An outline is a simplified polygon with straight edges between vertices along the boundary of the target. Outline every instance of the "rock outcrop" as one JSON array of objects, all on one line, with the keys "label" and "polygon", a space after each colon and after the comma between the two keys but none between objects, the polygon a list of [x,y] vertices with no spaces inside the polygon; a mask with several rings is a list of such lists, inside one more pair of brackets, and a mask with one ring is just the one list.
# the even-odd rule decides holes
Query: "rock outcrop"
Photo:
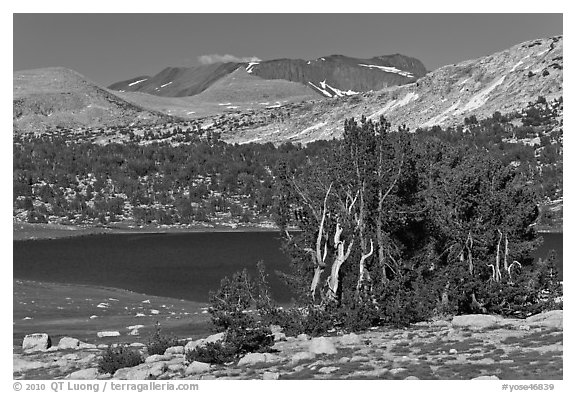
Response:
[{"label": "rock outcrop", "polygon": [[[562,311],[557,310],[535,315],[524,320],[509,319],[482,315],[468,315],[456,317],[449,324],[421,323],[408,330],[383,328],[356,334],[342,334],[329,337],[315,337],[310,340],[305,336],[275,342],[271,353],[249,353],[234,362],[223,365],[213,365],[197,361],[188,362],[180,347],[173,347],[164,354],[147,356],[147,348],[139,346],[132,347],[142,353],[145,362],[136,366],[117,370],[113,375],[99,373],[98,364],[103,349],[96,345],[87,349],[69,336],[55,349],[14,354],[13,371],[15,378],[41,378],[146,380],[151,379],[269,379],[375,379],[526,379],[537,375],[546,379],[562,378],[563,356]],[[34,341],[46,342],[42,333]],[[200,340],[204,342],[221,338],[217,336]]]},{"label": "rock outcrop", "polygon": [[34,334],[26,335],[23,340],[22,347],[23,351],[28,352],[40,351],[44,351],[51,347],[51,339],[48,334],[44,333],[36,333]]}]

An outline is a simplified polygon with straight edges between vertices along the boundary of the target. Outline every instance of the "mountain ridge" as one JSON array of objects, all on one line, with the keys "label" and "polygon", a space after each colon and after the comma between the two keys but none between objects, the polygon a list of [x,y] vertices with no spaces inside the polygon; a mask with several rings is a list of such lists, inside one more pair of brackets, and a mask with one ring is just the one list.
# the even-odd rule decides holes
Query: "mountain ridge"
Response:
[{"label": "mountain ridge", "polygon": [[258,139],[261,143],[287,140],[306,143],[318,139],[328,139],[341,136],[344,119],[352,117],[359,118],[363,116],[376,120],[382,115],[396,127],[403,124],[412,129],[430,127],[437,125],[445,127],[462,123],[467,116],[488,117],[497,111],[504,113],[523,110],[529,102],[534,102],[541,96],[550,99],[562,97],[563,63],[563,35],[523,42],[501,52],[445,66],[430,72],[413,83],[385,88],[379,91],[365,93],[330,101],[319,101],[291,114],[290,120],[280,125],[263,126],[240,133],[223,136],[234,142]]},{"label": "mountain ridge", "polygon": [[108,126],[123,124],[140,124],[161,122],[168,119],[167,115],[160,112],[148,110],[124,100],[113,93],[95,84],[77,72],[63,67],[50,67],[37,69],[19,71],[13,72],[13,122],[14,132],[27,131],[43,131],[50,128],[59,127],[75,128],[79,127]]},{"label": "mountain ridge", "polygon": [[151,77],[137,77],[111,84],[108,89],[124,92],[143,92],[154,95],[179,97],[196,95],[206,90],[218,80],[240,68],[245,68],[247,73],[269,80],[283,79],[310,87],[319,95],[330,97],[356,94],[361,91],[378,90],[385,87],[408,83],[426,74],[426,69],[420,60],[399,54],[378,56],[368,59],[353,58],[342,55],[332,55],[312,60],[294,59],[287,58],[245,63],[218,63],[193,67],[168,67]]}]

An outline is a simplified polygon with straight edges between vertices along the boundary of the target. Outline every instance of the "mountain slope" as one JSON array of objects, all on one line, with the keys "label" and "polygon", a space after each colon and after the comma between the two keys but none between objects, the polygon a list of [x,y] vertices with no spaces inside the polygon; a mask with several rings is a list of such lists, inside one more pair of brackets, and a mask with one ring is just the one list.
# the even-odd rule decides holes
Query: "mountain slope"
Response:
[{"label": "mountain slope", "polygon": [[397,54],[397,55],[375,57],[371,59],[359,59],[338,55],[329,56],[310,61],[283,59],[250,64],[248,72],[266,79],[284,79],[301,83],[312,87],[321,94],[330,97],[348,95],[352,95],[357,92],[363,92],[371,90],[379,90],[386,87],[405,84],[413,81],[426,74],[426,69],[419,60]]},{"label": "mountain slope", "polygon": [[[426,69],[419,60],[398,54],[394,55],[374,57],[370,59],[359,59],[338,55],[327,56],[314,60],[282,59],[248,63],[219,63],[188,68],[182,67],[169,67],[152,77],[143,76],[112,84],[108,88],[122,92],[142,92],[160,96],[173,97],[194,96],[204,91],[221,79],[240,68],[244,68],[246,73],[268,80],[283,80],[298,83],[312,89],[318,95],[329,97],[352,95],[365,91],[379,90],[385,87],[400,85],[412,82],[426,74]],[[277,89],[283,86],[277,85]]]},{"label": "mountain slope", "polygon": [[195,67],[168,67],[152,77],[143,77],[133,78],[129,80],[115,83],[109,86],[109,89],[125,92],[140,92],[167,97],[182,97],[195,95],[205,90],[215,82],[221,78],[229,74],[242,65],[239,63],[218,63],[214,64],[206,65]]},{"label": "mountain slope", "polygon": [[239,67],[231,73],[221,78],[201,93],[188,97],[165,97],[138,92],[118,92],[117,95],[132,103],[145,108],[184,118],[195,118],[214,115],[229,111],[239,112],[237,111],[256,110],[269,107],[275,107],[292,102],[322,98],[311,89],[298,83],[282,80],[268,80],[249,74],[244,67]]},{"label": "mountain slope", "polygon": [[80,127],[107,126],[135,123],[151,123],[167,119],[166,115],[158,112],[148,111],[129,103],[110,92],[99,87],[74,71],[60,67],[19,71],[13,73],[13,123],[15,131],[42,131],[56,126],[70,128]]},{"label": "mountain slope", "polygon": [[288,140],[306,142],[318,139],[327,139],[340,136],[344,119],[351,117],[359,118],[363,115],[376,119],[383,116],[395,126],[405,124],[412,129],[436,125],[447,126],[462,123],[465,118],[473,115],[479,118],[490,116],[496,111],[503,113],[522,110],[529,102],[535,102],[540,95],[550,100],[562,96],[563,66],[563,36],[534,40],[519,44],[507,50],[484,57],[446,66],[431,72],[414,83],[384,89],[380,91],[334,100],[318,102],[295,110],[288,121],[280,125],[275,124],[224,136],[232,141],[254,140],[257,136],[261,142]]}]

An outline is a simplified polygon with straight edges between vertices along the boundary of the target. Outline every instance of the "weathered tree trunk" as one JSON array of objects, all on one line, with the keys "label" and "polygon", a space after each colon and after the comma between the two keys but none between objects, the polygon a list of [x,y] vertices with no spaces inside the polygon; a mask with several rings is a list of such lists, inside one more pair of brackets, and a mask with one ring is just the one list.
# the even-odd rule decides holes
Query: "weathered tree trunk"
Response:
[{"label": "weathered tree trunk", "polygon": [[385,282],[387,281],[386,267],[385,258],[385,252],[384,237],[382,231],[381,215],[379,212],[379,215],[376,227],[376,233],[378,248],[378,260],[380,267],[382,271],[382,281]]},{"label": "weathered tree trunk", "polygon": [[450,284],[451,283],[447,282],[442,292],[441,299],[441,305],[444,309],[445,308],[448,306],[449,302],[448,292]]},{"label": "weathered tree trunk", "polygon": [[465,244],[467,252],[469,267],[469,271],[472,276],[473,274],[474,266],[473,264],[472,253],[473,239],[470,232],[469,233],[469,234]]},{"label": "weathered tree trunk", "polygon": [[[310,288],[310,293],[313,300],[315,300],[316,291],[320,281],[321,276],[326,266],[325,262],[328,252],[328,243],[325,234],[324,228],[327,212],[327,201],[332,187],[331,183],[325,195],[319,226],[315,247],[315,251],[311,248],[307,248],[304,250],[309,252],[313,255],[314,273]],[[322,243],[324,239],[324,248],[322,251]]]},{"label": "weathered tree trunk", "polygon": [[340,239],[343,229],[337,221],[336,231],[334,237],[334,242],[336,254],[334,262],[332,266],[330,277],[328,279],[328,297],[332,300],[337,300],[337,294],[339,283],[339,271],[341,266],[348,258],[351,252],[354,241],[352,240],[349,244],[345,252],[345,242]]},{"label": "weathered tree trunk", "polygon": [[496,261],[494,269],[494,279],[497,283],[501,281],[500,262],[500,248],[502,237],[502,232],[498,228],[499,238],[497,246]]},{"label": "weathered tree trunk", "polygon": [[521,270],[522,266],[519,262],[515,260],[512,264],[510,264],[507,270],[509,278],[509,282],[512,284],[513,282],[511,272],[512,269],[516,264]]},{"label": "weathered tree trunk", "polygon": [[374,250],[373,243],[372,239],[370,239],[370,249],[369,253],[365,254],[363,253],[360,260],[359,267],[359,274],[356,291],[358,295],[359,293],[362,285],[365,279],[366,278],[364,278],[367,273],[367,271],[365,271],[365,261],[372,255]]},{"label": "weathered tree trunk", "polygon": [[316,290],[320,281],[321,276],[325,268],[325,267],[320,265],[316,265],[315,267],[314,274],[311,284],[310,288],[310,292],[313,300],[315,299],[315,296]]},{"label": "weathered tree trunk", "polygon": [[[508,265],[507,259],[509,251],[508,246],[508,237],[506,233],[505,238],[505,242],[504,261],[504,270],[509,273],[509,266]],[[510,279],[510,274],[508,274]]]}]

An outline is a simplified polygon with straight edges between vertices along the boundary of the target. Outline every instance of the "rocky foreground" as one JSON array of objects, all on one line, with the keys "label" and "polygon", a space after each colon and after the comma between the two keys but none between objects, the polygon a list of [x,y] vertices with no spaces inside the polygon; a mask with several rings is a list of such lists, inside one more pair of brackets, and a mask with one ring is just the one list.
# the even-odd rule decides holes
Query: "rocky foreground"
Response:
[{"label": "rocky foreground", "polygon": [[532,316],[524,320],[510,319],[487,315],[467,315],[454,317],[451,321],[439,321],[420,323],[405,329],[376,328],[364,333],[311,338],[303,334],[296,337],[288,337],[277,327],[273,327],[275,342],[271,353],[249,353],[234,363],[221,366],[198,362],[187,363],[184,353],[200,345],[222,339],[223,333],[188,342],[186,346],[169,347],[163,355],[148,356],[146,345],[139,343],[132,343],[145,357],[145,362],[135,367],[118,369],[113,375],[98,373],[98,361],[103,351],[107,348],[106,344],[88,344],[69,337],[61,338],[57,345],[51,347],[50,338],[45,334],[27,336],[23,343],[23,354],[13,354],[13,371],[15,379],[127,379],[134,380],[159,379],[396,379],[563,379],[563,311],[558,310]]}]

